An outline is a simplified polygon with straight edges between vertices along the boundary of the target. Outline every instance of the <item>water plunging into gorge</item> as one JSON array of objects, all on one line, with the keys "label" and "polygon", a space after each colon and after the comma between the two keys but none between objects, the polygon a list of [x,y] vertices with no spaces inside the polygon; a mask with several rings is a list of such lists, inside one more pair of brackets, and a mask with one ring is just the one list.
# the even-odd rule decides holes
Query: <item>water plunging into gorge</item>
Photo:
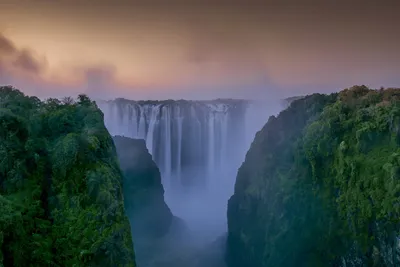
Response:
[{"label": "water plunging into gorge", "polygon": [[240,166],[256,132],[261,129],[269,115],[266,111],[266,106],[244,100],[180,101],[134,101],[123,99],[118,100],[97,102],[104,114],[105,123],[111,135],[120,135],[131,138],[144,139],[147,147],[161,171],[166,201],[174,214],[184,220],[192,231],[197,232],[204,241],[209,241],[226,232],[226,207],[228,198],[232,195],[237,170]]}]

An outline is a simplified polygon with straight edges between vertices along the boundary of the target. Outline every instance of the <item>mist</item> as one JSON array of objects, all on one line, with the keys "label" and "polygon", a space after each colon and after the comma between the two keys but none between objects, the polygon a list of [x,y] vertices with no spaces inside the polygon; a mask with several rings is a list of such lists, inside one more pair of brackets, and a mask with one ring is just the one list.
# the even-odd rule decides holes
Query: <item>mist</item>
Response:
[{"label": "mist", "polygon": [[[194,179],[204,179],[206,184],[195,185],[188,188],[183,188],[175,189],[164,182],[165,194],[165,198],[173,213],[184,220],[194,235],[198,237],[197,241],[205,243],[212,242],[217,237],[224,234],[227,229],[227,221],[226,214],[227,202],[234,191],[235,180],[238,169],[244,160],[246,154],[257,131],[259,131],[266,122],[270,115],[275,115],[280,111],[281,107],[278,100],[272,101],[253,102],[246,111],[245,123],[242,127],[246,130],[244,139],[239,140],[229,139],[229,145],[239,147],[229,162],[225,162],[221,169],[215,169],[204,177],[197,177]],[[190,176],[196,176],[196,169],[186,172]]]},{"label": "mist", "polygon": [[[157,241],[144,245],[146,237],[139,239],[134,237],[134,242],[140,242],[142,249],[136,253],[138,264],[144,263],[140,266],[183,266],[188,267],[207,262],[208,265],[223,266],[224,237],[227,232],[227,203],[234,191],[236,175],[255,136],[271,115],[276,115],[283,107],[281,100],[272,98],[268,100],[256,101],[234,100],[190,101],[132,101],[124,99],[97,102],[105,116],[105,124],[111,134],[146,140],[146,145],[161,173],[165,201],[175,218],[168,235]],[[152,251],[150,256],[147,251]]]}]

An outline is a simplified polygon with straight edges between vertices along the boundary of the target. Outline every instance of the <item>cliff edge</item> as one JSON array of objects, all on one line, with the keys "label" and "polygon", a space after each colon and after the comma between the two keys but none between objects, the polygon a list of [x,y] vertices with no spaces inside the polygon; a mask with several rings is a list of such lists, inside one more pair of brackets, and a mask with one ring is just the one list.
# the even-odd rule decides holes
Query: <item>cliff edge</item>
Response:
[{"label": "cliff edge", "polygon": [[400,89],[372,90],[364,86],[355,86],[335,94],[327,95],[315,94],[294,101],[276,117],[271,117],[255,138],[243,164],[238,171],[234,194],[228,203],[228,222],[227,261],[229,266],[265,267],[318,266],[400,266],[400,256]]},{"label": "cliff edge", "polygon": [[131,224],[133,236],[150,238],[153,237],[161,237],[167,233],[170,227],[173,217],[172,213],[164,200],[164,189],[161,181],[161,177],[159,169],[153,160],[151,155],[146,147],[145,141],[141,139],[135,139],[119,136],[114,136],[113,139],[124,178],[123,182],[124,186],[124,202],[127,215],[131,220]]}]

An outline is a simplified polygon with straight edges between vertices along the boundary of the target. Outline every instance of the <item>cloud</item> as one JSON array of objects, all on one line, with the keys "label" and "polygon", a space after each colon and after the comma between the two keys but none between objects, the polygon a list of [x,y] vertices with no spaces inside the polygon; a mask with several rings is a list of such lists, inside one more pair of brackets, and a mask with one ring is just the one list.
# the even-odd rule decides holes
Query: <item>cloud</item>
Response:
[{"label": "cloud", "polygon": [[0,60],[0,84],[5,84],[9,85],[12,83],[12,79],[11,81],[10,76],[6,68],[2,62]]},{"label": "cloud", "polygon": [[[330,3],[313,0],[299,2],[290,0],[242,1],[237,0],[210,2],[188,0],[183,4],[156,1],[146,4],[142,1],[117,0],[115,4],[102,0],[95,7],[85,0],[73,1],[60,0],[40,5],[36,3],[28,8],[21,8],[4,20],[0,15],[0,20],[13,22],[15,33],[12,37],[15,43],[0,34],[0,81],[15,82],[26,85],[23,89],[39,88],[31,91],[49,95],[82,92],[97,96],[140,98],[175,98],[262,97],[283,92],[289,95],[337,90],[356,84],[364,83],[374,87],[399,85],[400,55],[397,51],[399,16],[393,15],[398,8],[391,4],[376,5],[369,1],[340,0]],[[46,55],[49,64],[39,55]]]},{"label": "cloud", "polygon": [[116,90],[117,85],[115,80],[115,76],[116,70],[114,66],[108,65],[100,65],[98,66],[91,66],[81,69],[80,71],[83,75],[83,85],[85,88],[85,92],[90,96],[98,97],[103,96],[113,90]]},{"label": "cloud", "polygon": [[[29,76],[32,78],[37,79],[40,74],[46,69],[46,63],[45,59],[39,60],[37,56],[32,52],[26,48],[22,49],[17,48],[15,44],[8,38],[4,35],[0,33],[0,59],[1,71],[0,82],[2,83],[6,82],[7,77],[11,76],[15,78],[18,76]],[[11,77],[9,79],[13,80]]]},{"label": "cloud", "polygon": [[[85,93],[93,97],[105,97],[112,92],[118,92],[119,85],[115,78],[116,68],[110,64],[97,64],[82,66],[64,66],[63,71],[67,75],[61,75],[58,73],[51,73],[48,76],[44,75],[47,70],[47,62],[45,57],[39,57],[29,47],[19,48],[8,38],[3,34],[0,33],[0,85],[12,85],[31,95],[36,95],[43,98],[50,97],[60,97],[70,95],[76,95],[80,93]],[[75,77],[71,81],[70,77]]]},{"label": "cloud", "polygon": [[10,54],[15,53],[16,49],[13,43],[3,35],[0,32],[0,55],[5,54]]},{"label": "cloud", "polygon": [[14,61],[13,62],[13,66],[18,69],[22,70],[29,73],[38,74],[41,72],[44,67],[43,63],[34,58],[30,52],[26,50],[22,50],[17,52],[17,54]]}]

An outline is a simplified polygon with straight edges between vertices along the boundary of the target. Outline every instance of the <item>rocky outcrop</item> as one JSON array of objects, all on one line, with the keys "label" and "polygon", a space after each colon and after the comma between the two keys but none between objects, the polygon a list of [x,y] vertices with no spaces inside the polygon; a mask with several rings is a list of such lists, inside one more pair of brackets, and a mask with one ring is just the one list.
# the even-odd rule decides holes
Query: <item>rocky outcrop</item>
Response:
[{"label": "rocky outcrop", "polygon": [[187,254],[191,253],[193,249],[189,246],[187,228],[183,220],[173,215],[164,200],[164,189],[161,180],[160,172],[147,149],[144,140],[118,136],[113,137],[124,178],[124,199],[125,209],[131,224],[133,238],[135,243],[136,262],[139,266],[146,267],[183,266],[186,261]]},{"label": "rocky outcrop", "polygon": [[400,89],[370,90],[364,86],[355,86],[338,94],[326,95],[315,94],[294,101],[276,117],[271,117],[255,138],[243,164],[238,171],[234,194],[228,203],[228,223],[227,260],[229,267],[281,267],[302,266],[306,267],[327,266],[400,266],[399,232],[400,233]]},{"label": "rocky outcrop", "polygon": [[144,140],[127,138],[128,137],[115,136],[113,138],[121,168],[123,172],[124,178],[123,183],[124,187],[124,202],[126,212],[131,221],[132,233],[134,237],[143,237],[147,238],[160,237],[167,233],[173,219],[173,215],[164,200],[164,190],[162,185],[160,172],[156,164],[153,160],[146,147]]}]

